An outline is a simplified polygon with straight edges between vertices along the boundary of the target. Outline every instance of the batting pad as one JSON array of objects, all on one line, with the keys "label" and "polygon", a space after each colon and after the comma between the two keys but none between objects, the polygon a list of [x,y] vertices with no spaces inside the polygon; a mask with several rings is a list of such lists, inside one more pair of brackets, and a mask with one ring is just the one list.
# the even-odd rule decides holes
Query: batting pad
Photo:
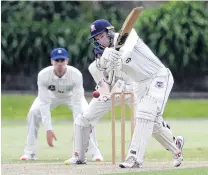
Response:
[{"label": "batting pad", "polygon": [[82,161],[84,161],[86,156],[86,151],[89,145],[90,132],[92,128],[91,127],[86,119],[82,117],[77,117],[75,122],[74,137],[74,152],[75,156],[78,156],[78,159]]},{"label": "batting pad", "polygon": [[142,163],[144,158],[145,150],[149,140],[151,138],[153,129],[154,122],[153,122],[149,120],[138,118],[136,118],[134,133],[132,139],[128,152],[127,158],[134,156],[138,163]]},{"label": "batting pad", "polygon": [[149,120],[154,122],[157,114],[157,102],[154,97],[150,96],[151,95],[147,95],[143,97],[138,105],[138,109],[136,111],[136,118],[139,118]]},{"label": "batting pad", "polygon": [[143,97],[138,105],[135,121],[135,125],[134,132],[131,143],[129,149],[128,154],[126,159],[133,156],[134,157],[135,157],[138,163],[142,163],[143,161],[144,156],[146,147],[150,138],[151,138],[153,130],[154,122],[156,117],[157,111],[157,104],[156,100],[151,96],[147,95]]},{"label": "batting pad", "polygon": [[160,143],[163,147],[171,152],[175,155],[176,154],[179,152],[178,148],[177,148],[175,143],[173,139],[173,135],[171,130],[169,128],[162,126],[162,124],[158,126],[157,123],[154,127],[153,137]]}]

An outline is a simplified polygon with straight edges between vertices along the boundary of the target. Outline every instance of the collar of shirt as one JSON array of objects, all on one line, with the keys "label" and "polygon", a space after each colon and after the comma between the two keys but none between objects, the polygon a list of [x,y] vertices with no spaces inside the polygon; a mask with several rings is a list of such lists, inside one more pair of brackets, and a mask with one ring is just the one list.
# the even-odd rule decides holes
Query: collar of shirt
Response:
[{"label": "collar of shirt", "polygon": [[62,77],[58,77],[55,73],[53,70],[53,78],[56,79],[67,79],[67,69],[65,73]]}]

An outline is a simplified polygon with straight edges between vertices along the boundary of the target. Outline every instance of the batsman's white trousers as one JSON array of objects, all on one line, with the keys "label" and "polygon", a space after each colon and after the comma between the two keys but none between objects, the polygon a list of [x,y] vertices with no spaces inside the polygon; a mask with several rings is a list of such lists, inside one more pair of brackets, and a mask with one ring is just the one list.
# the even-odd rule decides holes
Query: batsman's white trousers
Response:
[{"label": "batsman's white trousers", "polygon": [[[165,123],[162,116],[164,109],[174,82],[171,72],[167,68],[163,68],[153,79],[151,79],[145,82],[140,83],[136,84],[139,86],[134,87],[133,90],[135,93],[135,113],[134,115],[136,119],[138,111],[136,110],[140,108],[138,108],[141,104],[141,100],[144,96],[148,94],[155,98],[157,102],[157,115],[154,121],[153,136],[153,137],[157,137],[158,130],[161,130],[161,127],[165,127],[164,124]],[[110,99],[106,101],[100,100],[97,98],[93,98],[89,104],[87,111],[84,112],[82,116],[84,118],[88,121],[91,126],[95,126],[98,120],[107,114],[111,109],[111,105],[112,101]],[[120,100],[116,100],[116,105],[119,105]],[[176,146],[175,145],[173,150],[177,150]],[[164,142],[163,144],[161,140],[161,144],[164,146],[165,144]],[[127,103],[129,104],[129,99],[127,99]],[[173,153],[174,151],[169,150]],[[167,128],[167,132],[169,132],[168,130]],[[167,149],[166,146],[165,149]]]},{"label": "batsman's white trousers", "polygon": [[[39,98],[37,97],[34,101],[31,107],[27,116],[27,121],[28,133],[25,147],[24,152],[24,154],[36,154],[37,152],[37,143],[39,126],[42,121],[40,113],[40,109]],[[99,152],[98,145],[96,138],[95,128],[93,127],[92,131],[90,135],[88,152],[90,152],[90,154],[95,154]],[[66,105],[71,111],[73,108],[69,98],[63,99],[64,98],[60,99],[54,99],[52,102],[50,106],[50,110],[54,109],[56,107],[61,104]],[[85,98],[82,99],[83,103],[81,107],[80,105],[80,108],[83,107],[83,112],[88,106],[88,104]],[[73,115],[74,122],[76,117],[73,113]],[[68,138],[68,139],[72,140],[69,138]],[[73,112],[74,114],[74,111],[72,111]],[[74,152],[73,150],[72,153]]]}]

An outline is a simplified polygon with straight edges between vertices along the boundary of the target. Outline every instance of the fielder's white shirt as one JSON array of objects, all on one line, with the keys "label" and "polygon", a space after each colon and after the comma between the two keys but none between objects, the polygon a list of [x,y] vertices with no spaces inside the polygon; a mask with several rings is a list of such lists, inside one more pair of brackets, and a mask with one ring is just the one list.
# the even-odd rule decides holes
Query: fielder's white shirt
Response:
[{"label": "fielder's white shirt", "polygon": [[50,67],[45,68],[39,72],[38,77],[37,83],[38,85],[38,98],[40,102],[40,110],[43,123],[46,130],[48,130],[52,129],[51,118],[50,108],[50,104],[55,100],[59,99],[60,100],[71,100],[72,106],[74,110],[74,112],[78,114],[81,108],[83,98],[84,98],[83,78],[80,71],[74,67],[70,66],[67,66],[67,69],[65,74],[60,78],[59,77],[55,75],[53,66],[48,66]]}]

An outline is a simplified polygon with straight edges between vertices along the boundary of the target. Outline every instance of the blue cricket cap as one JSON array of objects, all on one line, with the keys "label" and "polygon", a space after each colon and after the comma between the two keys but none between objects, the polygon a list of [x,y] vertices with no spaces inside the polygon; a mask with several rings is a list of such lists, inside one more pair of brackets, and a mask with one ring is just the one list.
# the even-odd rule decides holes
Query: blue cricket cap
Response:
[{"label": "blue cricket cap", "polygon": [[52,50],[50,55],[52,60],[61,59],[69,59],[70,58],[68,53],[66,49],[64,48],[56,48]]},{"label": "blue cricket cap", "polygon": [[91,35],[89,39],[91,39],[95,37],[96,35],[100,34],[105,31],[111,29],[113,29],[114,28],[111,23],[106,20],[102,19],[100,19],[95,21],[91,24],[90,29],[90,31]]}]

